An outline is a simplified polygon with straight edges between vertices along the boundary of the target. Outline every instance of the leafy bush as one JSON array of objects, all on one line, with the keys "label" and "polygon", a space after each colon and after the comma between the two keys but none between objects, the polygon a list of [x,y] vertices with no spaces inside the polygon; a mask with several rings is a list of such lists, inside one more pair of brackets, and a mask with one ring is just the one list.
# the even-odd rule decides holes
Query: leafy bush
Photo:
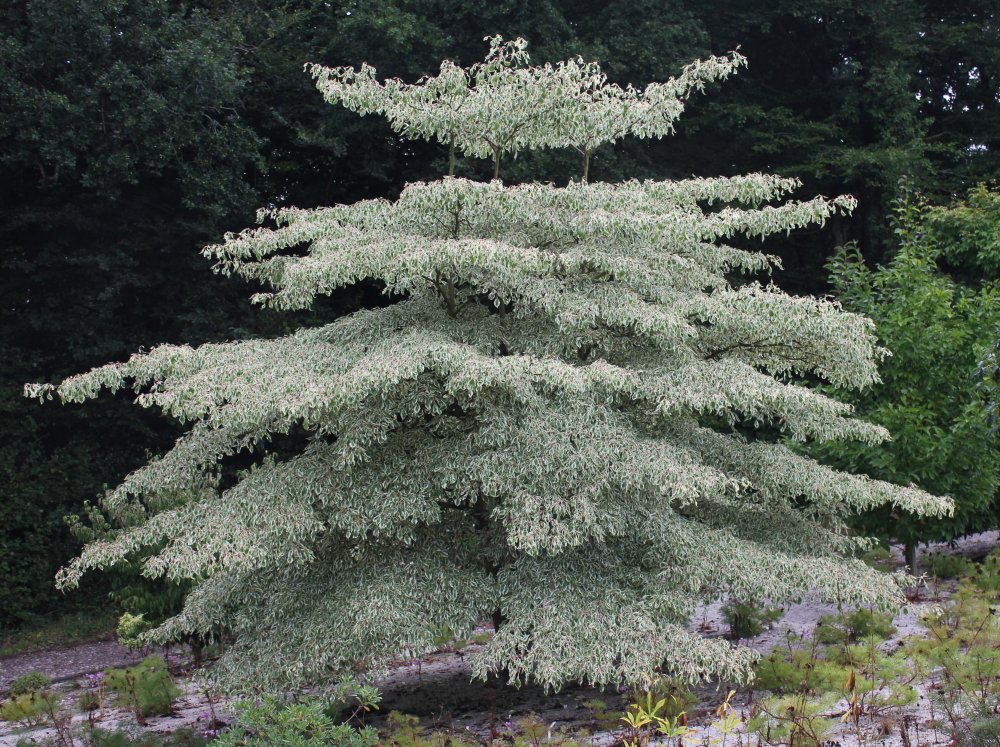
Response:
[{"label": "leafy bush", "polygon": [[620,725],[620,717],[618,712],[610,710],[606,701],[599,699],[584,701],[581,705],[591,712],[593,727],[600,731],[610,731]]},{"label": "leafy bush", "polygon": [[113,669],[106,671],[104,679],[105,687],[116,695],[119,706],[132,710],[140,724],[147,716],[158,715],[166,715],[171,713],[174,701],[182,692],[175,683],[162,657],[151,656],[146,658],[138,665],[123,669]]},{"label": "leafy bush", "polygon": [[815,700],[808,700],[795,695],[786,695],[766,699],[756,705],[754,714],[748,721],[746,727],[747,732],[756,734],[764,741],[770,744],[787,744],[799,747],[819,747],[825,734],[831,729],[835,722],[826,715],[836,702],[837,696],[831,695]]},{"label": "leafy bush", "polygon": [[723,606],[721,612],[730,630],[731,638],[751,638],[761,633],[768,626],[779,620],[783,612],[780,608],[766,609],[762,607],[754,600],[741,601],[730,599]]},{"label": "leafy bush", "polygon": [[984,559],[983,562],[976,566],[973,576],[973,581],[975,586],[992,597],[1000,596],[1000,550],[993,552]]},{"label": "leafy bush", "polygon": [[[162,578],[150,578],[143,571],[150,551],[130,552],[109,569],[110,592],[109,597],[123,614],[118,619],[115,632],[120,643],[131,649],[139,649],[146,643],[141,636],[180,611],[185,598],[193,584],[188,580],[179,581]],[[67,516],[66,520],[73,537],[84,543],[110,540],[131,529],[143,514],[136,515],[131,506],[94,505],[86,501],[82,515]],[[164,490],[149,498],[149,509],[157,511],[178,509],[201,496],[213,494],[214,482],[204,481],[188,490]],[[196,664],[200,664],[205,644],[205,636],[198,634],[179,634],[170,640],[191,645]]]},{"label": "leafy bush", "polygon": [[63,736],[59,735],[37,739],[33,738],[21,740],[17,743],[18,747],[65,747],[68,743],[78,747],[205,747],[210,743],[207,738],[188,728],[183,728],[166,735],[162,735],[134,730],[121,729],[109,730],[98,728],[91,725],[84,725],[74,730],[65,732]]},{"label": "leafy bush", "polygon": [[892,624],[892,616],[885,613],[876,612],[865,608],[859,608],[848,614],[832,615],[823,615],[819,619],[813,635],[818,642],[824,644],[842,644],[860,641],[873,636],[880,640],[886,640],[896,632]]},{"label": "leafy bush", "polygon": [[100,710],[103,705],[103,701],[99,693],[93,690],[84,690],[80,695],[77,701],[77,706],[80,711],[86,713]]},{"label": "leafy bush", "polygon": [[[480,743],[453,733],[436,731],[423,735],[419,717],[395,711],[391,711],[388,716],[388,727],[386,737],[379,743],[388,747],[472,747]],[[518,740],[511,740],[516,747],[523,743]],[[560,744],[566,745],[557,741],[552,741],[553,747]]]},{"label": "leafy bush", "polygon": [[1000,747],[1000,719],[994,714],[972,719],[967,726],[958,731],[958,747]]},{"label": "leafy bush", "polygon": [[916,640],[909,646],[912,659],[924,676],[932,680],[932,689],[942,709],[951,723],[960,723],[964,715],[988,713],[995,714],[1000,705],[1000,623],[994,611],[990,596],[969,583],[962,583],[948,605],[938,612],[927,616],[923,622],[928,631],[928,638]]},{"label": "leafy bush", "polygon": [[843,665],[848,671],[849,675],[842,687],[845,693],[853,702],[856,715],[874,717],[905,707],[916,700],[918,693],[912,685],[917,676],[912,663],[904,650],[890,655],[880,649],[881,640],[872,635],[859,644],[842,647],[831,647],[825,652],[830,661]]},{"label": "leafy bush", "polygon": [[142,636],[154,627],[146,620],[143,614],[133,614],[126,612],[120,616],[116,629],[116,636],[120,644],[132,650],[138,649],[145,645]]},{"label": "leafy bush", "polygon": [[51,690],[38,690],[18,695],[0,704],[0,720],[16,723],[30,727],[37,726],[51,720],[58,709],[60,698],[58,694]]},{"label": "leafy bush", "polygon": [[233,708],[237,724],[219,735],[214,743],[215,747],[269,747],[273,745],[295,745],[299,747],[373,747],[379,743],[378,733],[370,727],[358,729],[348,724],[337,724],[324,710],[324,704],[318,701],[285,704],[273,698],[265,698],[238,703]]},{"label": "leafy bush", "polygon": [[51,681],[49,677],[40,672],[35,671],[27,673],[16,678],[10,683],[9,692],[10,696],[14,697],[39,691],[51,686]]},{"label": "leafy bush", "polygon": [[862,561],[868,565],[875,568],[883,567],[892,557],[892,553],[886,545],[879,544],[865,552],[861,556]]},{"label": "leafy bush", "polygon": [[948,553],[935,553],[928,556],[926,560],[927,572],[932,576],[939,579],[950,579],[959,578],[970,574],[973,569],[973,564],[963,557]]},{"label": "leafy bush", "polygon": [[983,414],[983,397],[974,376],[984,352],[995,343],[1000,319],[1000,286],[992,281],[975,287],[965,286],[940,270],[939,262],[949,254],[950,234],[928,231],[930,209],[912,192],[904,192],[894,209],[893,226],[899,242],[898,250],[887,264],[870,270],[856,247],[843,247],[829,264],[833,287],[846,309],[869,317],[875,322],[880,342],[893,353],[879,365],[883,384],[857,392],[840,392],[838,396],[856,407],[859,415],[889,429],[893,440],[877,450],[860,442],[814,443],[806,449],[835,467],[850,468],[882,480],[915,484],[932,493],[953,496],[955,514],[927,520],[886,506],[863,513],[855,523],[861,532],[907,543],[912,548],[922,540],[948,540],[966,533],[994,528],[1000,473],[997,451],[1000,441],[989,436],[989,426]]},{"label": "leafy bush", "polygon": [[968,191],[964,199],[949,206],[936,207],[929,210],[927,225],[932,240],[941,247],[943,257],[949,266],[976,280],[984,277],[993,280],[1000,279],[1000,192],[990,189],[984,184],[980,184]]},{"label": "leafy bush", "polygon": [[826,693],[840,691],[851,670],[845,665],[820,658],[818,648],[804,649],[790,646],[785,648],[776,648],[758,661],[755,667],[754,687],[760,689],[781,693]]}]

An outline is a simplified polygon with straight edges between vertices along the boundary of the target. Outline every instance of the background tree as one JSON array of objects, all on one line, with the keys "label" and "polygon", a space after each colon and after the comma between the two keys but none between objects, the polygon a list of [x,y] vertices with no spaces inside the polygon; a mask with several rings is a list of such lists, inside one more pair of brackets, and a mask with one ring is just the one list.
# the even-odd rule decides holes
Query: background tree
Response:
[{"label": "background tree", "polygon": [[[918,490],[835,472],[766,438],[762,425],[795,439],[883,441],[885,429],[851,418],[851,408],[787,380],[807,373],[851,389],[877,381],[875,339],[870,321],[825,302],[738,279],[773,268],[775,259],[725,244],[734,235],[763,237],[853,209],[852,198],[783,200],[799,182],[758,174],[732,178],[508,187],[456,178],[409,185],[396,201],[368,200],[330,208],[265,211],[278,227],[244,231],[207,250],[222,270],[271,286],[255,300],[277,309],[303,309],[338,288],[376,277],[400,302],[276,339],[192,346],[166,346],[27,393],[76,403],[107,389],[135,388],[139,403],[193,425],[163,457],[134,472],[105,497],[107,508],[149,518],[106,541],[93,542],[59,575],[62,587],[73,586],[87,569],[109,567],[151,547],[144,574],[198,582],[180,613],[153,632],[154,640],[226,626],[237,637],[214,671],[229,686],[283,688],[428,650],[441,627],[462,633],[492,615],[497,633],[472,662],[475,675],[506,672],[514,682],[637,682],[663,663],[678,677],[747,677],[754,653],[690,633],[686,624],[699,599],[726,594],[788,599],[813,589],[828,599],[890,607],[902,599],[893,579],[841,554],[866,544],[846,531],[848,516],[883,503],[933,516],[950,511],[950,503]],[[602,116],[585,114],[611,97],[630,134],[648,134],[647,120],[679,115],[682,105],[652,106],[656,96],[686,94],[692,70],[705,80],[724,78],[744,61],[737,55],[697,64],[676,79],[637,92],[615,88],[583,66],[523,67],[523,42],[494,42],[484,67],[444,66],[449,81],[424,80],[422,108],[399,107],[414,90],[343,69],[318,75],[323,90],[334,80],[357,86],[354,106],[394,113],[400,132],[419,135],[414,121],[432,111],[450,115],[458,80],[467,88],[459,132],[526,149],[559,145],[577,150],[608,127]],[[248,474],[164,511],[155,497],[211,479],[239,454],[257,457]],[[289,459],[267,447],[273,442],[297,447]],[[533,104],[525,120],[518,96]]]},{"label": "background tree", "polygon": [[[0,85],[0,168],[2,271],[0,275],[0,412],[0,524],[0,627],[53,607],[55,591],[44,579],[58,567],[72,543],[61,517],[145,459],[148,448],[164,448],[178,431],[161,418],[132,415],[126,401],[108,402],[99,414],[67,409],[40,417],[24,407],[16,382],[41,368],[71,372],[145,344],[150,333],[165,339],[197,339],[224,317],[233,326],[239,316],[213,313],[226,305],[226,289],[215,280],[186,281],[199,261],[191,245],[206,231],[219,231],[219,218],[255,199],[243,173],[258,161],[258,138],[234,113],[246,78],[232,52],[232,37],[200,11],[185,13],[166,3],[56,2],[6,3],[1,11],[0,64],[4,71]],[[193,296],[215,297],[214,304],[192,304]],[[99,448],[110,440],[118,448]]]},{"label": "background tree", "polygon": [[[1000,290],[993,281],[971,289],[939,271],[938,261],[967,259],[968,244],[982,236],[983,226],[968,217],[972,206],[959,205],[947,210],[931,210],[918,198],[907,191],[895,208],[894,224],[900,251],[885,265],[869,271],[856,248],[845,247],[831,263],[833,286],[846,308],[874,319],[880,342],[893,353],[879,366],[884,385],[846,396],[861,416],[887,427],[894,441],[876,450],[857,444],[824,444],[812,450],[840,468],[862,471],[876,478],[917,484],[932,492],[953,496],[956,512],[950,517],[929,519],[885,509],[867,513],[858,523],[862,530],[905,543],[912,568],[918,541],[946,540],[997,526],[1000,479],[1000,443],[991,435],[983,410],[985,393],[975,378],[976,365],[993,344],[1000,321]],[[987,263],[990,257],[989,244],[981,244]],[[976,189],[972,197],[979,200],[984,194]]]},{"label": "background tree", "polygon": [[970,189],[963,199],[953,201],[950,205],[928,207],[921,228],[927,232],[927,241],[937,248],[939,261],[948,272],[964,280],[967,285],[975,286],[1000,280],[1000,192],[981,183]]},{"label": "background tree", "polygon": [[990,427],[990,432],[995,435],[1000,431],[1000,338],[999,336],[992,349],[985,354],[976,369],[976,382],[984,402],[984,409],[987,423]]}]

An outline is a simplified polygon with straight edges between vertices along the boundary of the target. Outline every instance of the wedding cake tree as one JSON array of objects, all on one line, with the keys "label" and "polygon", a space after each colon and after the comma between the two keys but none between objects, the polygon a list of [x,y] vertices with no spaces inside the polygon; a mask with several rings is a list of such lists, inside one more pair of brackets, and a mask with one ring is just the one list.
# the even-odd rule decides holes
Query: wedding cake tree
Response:
[{"label": "wedding cake tree", "polygon": [[[827,300],[793,297],[751,279],[777,267],[777,259],[725,243],[734,236],[760,237],[817,223],[855,206],[852,197],[789,200],[796,180],[760,174],[726,178],[587,184],[590,154],[625,136],[660,137],[670,132],[687,96],[745,64],[738,53],[693,64],[675,79],[639,90],[610,84],[595,63],[529,66],[524,42],[493,40],[486,60],[467,69],[445,61],[439,75],[413,84],[378,82],[373,68],[311,68],[325,97],[361,113],[383,114],[402,136],[438,139],[455,154],[494,159],[493,181],[453,178],[407,185],[400,197],[313,210],[283,209],[260,214],[273,225],[245,231],[205,250],[223,273],[236,273],[272,288],[254,299],[279,309],[307,309],[317,296],[366,279],[378,279],[399,302],[280,338],[188,347],[164,345],[60,383],[27,387],[28,395],[74,402],[130,386],[143,407],[155,407],[192,426],[171,451],[135,472],[103,498],[106,509],[131,516],[128,529],[90,545],[57,578],[69,588],[85,573],[146,551],[145,573],[196,581],[182,612],[152,632],[151,641],[224,627],[236,637],[214,669],[220,682],[238,689],[290,687],[424,653],[443,628],[460,635],[491,618],[497,633],[472,659],[472,671],[557,687],[569,681],[635,682],[657,667],[684,678],[747,678],[753,652],[691,632],[687,623],[698,602],[725,594],[785,601],[809,590],[848,603],[894,607],[901,597],[895,580],[848,556],[865,541],[848,535],[846,517],[882,503],[929,516],[950,511],[947,499],[833,470],[788,449],[779,439],[886,439],[885,430],[852,418],[850,408],[799,383],[813,377],[854,389],[876,384],[879,351],[871,323]],[[507,186],[498,179],[503,157],[532,148],[574,148],[584,160],[580,182]],[[269,454],[269,441],[287,433],[306,445],[292,457]],[[235,479],[225,467],[240,452],[257,460]],[[154,497],[191,489],[192,499],[163,508]]]}]

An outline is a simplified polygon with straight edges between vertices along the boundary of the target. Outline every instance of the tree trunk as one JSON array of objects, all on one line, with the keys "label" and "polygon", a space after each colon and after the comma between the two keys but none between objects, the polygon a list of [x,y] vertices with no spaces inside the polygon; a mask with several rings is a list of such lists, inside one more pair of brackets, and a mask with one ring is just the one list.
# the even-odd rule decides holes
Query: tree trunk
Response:
[{"label": "tree trunk", "polygon": [[201,668],[204,662],[204,648],[202,640],[198,637],[194,637],[190,643],[194,660],[194,664],[195,668]]},{"label": "tree trunk", "polygon": [[905,563],[910,574],[914,576],[918,575],[917,554],[917,546],[916,542],[910,541],[905,543],[904,548],[904,553]]}]

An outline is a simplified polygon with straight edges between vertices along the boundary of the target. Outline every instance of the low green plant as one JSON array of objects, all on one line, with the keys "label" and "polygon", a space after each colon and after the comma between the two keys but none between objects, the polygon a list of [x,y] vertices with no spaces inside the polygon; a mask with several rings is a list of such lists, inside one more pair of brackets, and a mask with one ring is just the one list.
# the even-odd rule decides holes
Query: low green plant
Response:
[{"label": "low green plant", "polygon": [[99,694],[93,690],[84,690],[80,695],[77,702],[77,706],[80,711],[86,713],[97,711],[103,707],[103,701]]},{"label": "low green plant", "polygon": [[654,735],[666,740],[675,739],[679,742],[691,733],[687,725],[686,712],[679,709],[676,699],[671,695],[660,697],[657,691],[657,680],[651,678],[649,687],[644,691],[638,692],[634,702],[627,707],[625,714],[619,719],[625,724],[628,734],[623,741],[625,747],[645,747]]},{"label": "low green plant", "polygon": [[345,676],[332,688],[323,692],[323,709],[325,714],[336,722],[350,722],[363,725],[367,714],[378,710],[381,699],[381,692],[377,687],[360,683],[355,679],[349,676]]},{"label": "low green plant", "polygon": [[923,622],[928,632],[927,638],[915,640],[910,646],[910,654],[916,667],[930,682],[937,706],[945,724],[956,735],[968,726],[971,717],[977,714],[990,714],[993,718],[1000,708],[1000,626],[991,595],[969,582],[962,584],[947,606],[924,618]]},{"label": "low green plant", "polygon": [[14,723],[27,727],[35,727],[53,721],[61,699],[57,693],[52,690],[45,689],[27,692],[9,699],[0,704],[0,720]]},{"label": "low green plant", "polygon": [[822,657],[823,651],[815,638],[810,641],[804,641],[789,634],[784,646],[777,647],[757,662],[753,684],[755,688],[783,694],[797,693],[806,694],[821,694],[840,691],[851,670],[843,663],[828,660]]},{"label": "low green plant", "polygon": [[[715,710],[715,718],[711,724],[711,728],[722,736],[712,737],[708,742],[713,747],[726,747],[729,736],[737,731],[741,723],[741,719],[730,702],[737,691],[729,691],[724,701]],[[680,738],[687,734],[668,734],[668,738],[677,737],[680,744]]]},{"label": "low green plant", "polygon": [[784,611],[779,608],[771,609],[764,608],[755,600],[742,600],[730,599],[723,606],[721,610],[723,617],[730,629],[730,636],[735,639],[755,637],[780,618]]},{"label": "low green plant", "polygon": [[421,728],[419,717],[393,710],[387,716],[388,733],[387,738],[388,744],[397,747],[413,747],[419,743]]},{"label": "low green plant", "polygon": [[937,579],[953,579],[965,577],[972,573],[974,566],[971,562],[962,556],[946,553],[932,553],[925,560],[926,569],[928,574]]},{"label": "low green plant", "polygon": [[436,632],[432,638],[432,643],[435,648],[440,649],[449,648],[453,647],[456,642],[456,636],[453,630],[449,627],[443,626]]},{"label": "low green plant", "polygon": [[14,679],[9,686],[9,696],[15,697],[39,691],[48,688],[51,684],[50,678],[41,672],[33,671],[20,676]]},{"label": "low green plant", "polygon": [[1000,597],[1000,550],[996,550],[990,554],[980,563],[976,567],[972,576],[974,585],[979,589],[993,598]]},{"label": "low green plant", "polygon": [[393,711],[388,714],[387,721],[387,729],[385,738],[380,744],[390,747],[474,747],[478,742],[451,732],[435,731],[425,734],[419,719],[416,715],[405,714],[398,711]]},{"label": "low green plant", "polygon": [[37,738],[28,738],[18,742],[17,747],[78,747],[206,747],[210,742],[209,738],[189,728],[182,728],[166,735],[123,729],[106,730],[88,724],[56,736]]},{"label": "low green plant", "polygon": [[606,701],[599,699],[584,701],[581,705],[591,712],[592,724],[595,730],[600,731],[610,731],[619,725],[620,721],[620,717],[619,712],[609,708]]},{"label": "low green plant", "polygon": [[116,628],[116,636],[120,644],[132,650],[138,650],[145,645],[143,635],[153,628],[152,624],[146,620],[143,614],[136,615],[126,612],[120,616]]},{"label": "low green plant", "polygon": [[879,544],[864,552],[861,556],[862,561],[871,567],[878,568],[883,568],[892,557],[892,553],[886,545]]},{"label": "low green plant", "polygon": [[822,644],[838,644],[845,645],[873,637],[883,640],[890,638],[896,631],[892,623],[892,616],[886,613],[878,612],[864,608],[859,608],[851,612],[834,615],[824,615],[819,618],[813,635]]},{"label": "low green plant", "polygon": [[516,722],[510,734],[503,735],[504,740],[512,742],[513,747],[563,747],[578,747],[578,743],[573,739],[573,735],[567,733],[553,724],[548,724],[540,719],[536,714],[531,713]]},{"label": "low green plant", "polygon": [[103,713],[106,703],[106,691],[104,677],[104,672],[85,675],[84,685],[85,689],[81,692],[76,705],[80,711],[88,715],[88,720],[93,724],[94,719],[98,716],[98,712]]},{"label": "low green plant", "polygon": [[906,651],[902,649],[891,655],[879,649],[880,639],[874,635],[856,644],[843,648],[832,648],[828,651],[832,658],[850,668],[850,673],[844,689],[856,715],[873,719],[909,705],[916,701],[918,693],[912,685],[918,677]]},{"label": "low green plant", "polygon": [[148,656],[137,665],[122,669],[110,669],[105,672],[104,685],[107,690],[115,694],[118,705],[133,712],[138,723],[142,724],[148,716],[170,714],[175,701],[182,692],[175,683],[162,657],[156,656]]},{"label": "low green plant", "polygon": [[957,740],[959,747],[1000,747],[1000,717],[994,714],[978,717],[974,717],[964,728],[958,729]]},{"label": "low green plant", "polygon": [[756,734],[762,741],[771,744],[782,744],[791,747],[818,747],[835,722],[827,715],[839,699],[839,695],[831,694],[816,698],[807,698],[800,695],[773,696],[755,704],[752,714],[746,725],[746,732]]},{"label": "low green plant", "polygon": [[235,724],[220,734],[213,743],[214,747],[270,747],[274,745],[286,745],[298,747],[373,747],[380,743],[378,734],[372,727],[356,728],[350,724],[337,722],[324,710],[328,704],[316,699],[308,699],[295,703],[288,703],[270,697],[249,701],[238,702],[232,708]]}]

